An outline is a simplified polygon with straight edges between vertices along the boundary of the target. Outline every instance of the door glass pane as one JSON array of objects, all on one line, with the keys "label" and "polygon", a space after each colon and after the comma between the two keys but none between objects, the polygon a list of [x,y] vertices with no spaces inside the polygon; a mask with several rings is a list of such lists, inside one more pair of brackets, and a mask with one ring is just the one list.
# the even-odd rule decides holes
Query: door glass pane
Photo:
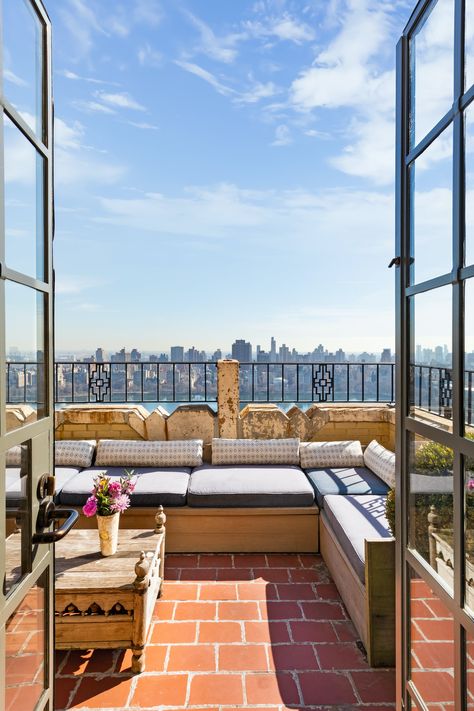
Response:
[{"label": "door glass pane", "polygon": [[465,86],[466,92],[474,83],[474,3],[468,1],[466,4],[466,14],[465,33],[466,31],[465,47],[466,51],[465,56]]},{"label": "door glass pane", "polygon": [[474,616],[474,458],[468,457],[464,457],[465,483],[465,577],[466,581],[465,598],[465,604]]},{"label": "door glass pane", "polygon": [[465,634],[466,644],[466,674],[467,678],[466,683],[466,689],[467,701],[466,705],[468,709],[474,709],[474,637],[470,634],[466,632]]},{"label": "door glass pane", "polygon": [[5,710],[10,711],[33,711],[45,687],[45,633],[46,601],[44,587],[39,582],[30,589],[19,606],[7,622],[5,631],[6,643],[5,694]]},{"label": "door glass pane", "polygon": [[412,214],[412,256],[414,257],[412,283],[419,283],[451,271],[452,267],[452,169],[453,133],[451,125],[420,155],[412,165],[410,170]]},{"label": "door glass pane", "polygon": [[437,442],[423,438],[418,435],[410,434],[409,447],[409,546],[428,562],[449,589],[453,589],[453,571],[454,561],[453,538],[453,451]]},{"label": "door glass pane", "polygon": [[7,281],[5,287],[6,315],[6,349],[7,361],[6,365],[7,395],[7,430],[11,430],[46,416],[46,390],[44,352],[44,295],[28,287]]},{"label": "door glass pane", "polygon": [[5,575],[3,589],[5,596],[13,588],[28,570],[28,553],[27,548],[30,544],[29,520],[28,515],[29,507],[28,496],[29,448],[27,443],[10,448],[6,453],[5,470],[5,506],[6,528],[5,551]]},{"label": "door glass pane", "polygon": [[5,184],[5,203],[6,265],[10,268],[44,280],[44,245],[43,206],[44,160],[34,147],[4,114]]},{"label": "door glass pane", "polygon": [[410,355],[410,415],[429,424],[452,431],[452,289],[450,285],[418,294],[410,299],[411,305],[412,327]]},{"label": "door glass pane", "polygon": [[465,146],[466,196],[465,204],[466,216],[466,257],[465,262],[467,266],[474,264],[474,106],[472,103],[465,111]]},{"label": "door glass pane", "polygon": [[466,424],[465,433],[467,437],[474,438],[474,277],[465,281],[465,355],[464,394],[465,422]]},{"label": "door glass pane", "polygon": [[3,74],[5,95],[9,102],[14,106],[37,135],[41,134],[42,124],[41,98],[42,94],[42,61],[43,39],[42,27],[37,15],[33,10],[28,0],[3,0],[3,19],[4,65]]},{"label": "door glass pane", "polygon": [[412,37],[410,45],[411,117],[410,135],[412,146],[416,145],[450,109],[453,101],[454,37],[454,0],[437,0]]},{"label": "door glass pane", "polygon": [[409,588],[410,622],[410,676],[428,709],[442,709],[444,704],[454,709],[454,624],[452,615],[445,605],[423,580],[411,569]]}]

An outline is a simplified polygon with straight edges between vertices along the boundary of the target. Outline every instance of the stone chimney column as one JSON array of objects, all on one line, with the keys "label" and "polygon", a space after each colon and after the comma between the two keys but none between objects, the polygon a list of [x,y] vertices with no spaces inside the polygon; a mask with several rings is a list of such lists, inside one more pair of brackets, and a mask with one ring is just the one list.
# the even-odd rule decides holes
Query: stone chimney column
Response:
[{"label": "stone chimney column", "polygon": [[236,360],[219,360],[217,363],[217,387],[218,421],[219,437],[232,439],[238,437],[238,424],[240,404],[239,393],[239,362]]}]

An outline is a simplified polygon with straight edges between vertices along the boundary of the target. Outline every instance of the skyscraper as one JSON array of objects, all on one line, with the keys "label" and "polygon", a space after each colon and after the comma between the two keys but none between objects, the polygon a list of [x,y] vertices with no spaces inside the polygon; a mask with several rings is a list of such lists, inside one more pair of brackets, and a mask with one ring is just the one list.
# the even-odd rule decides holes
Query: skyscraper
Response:
[{"label": "skyscraper", "polygon": [[172,346],[171,349],[171,361],[174,362],[183,362],[184,358],[184,347],[180,346]]},{"label": "skyscraper", "polygon": [[237,339],[232,345],[232,358],[241,362],[248,362],[252,361],[252,347],[251,343],[246,341],[242,339]]}]

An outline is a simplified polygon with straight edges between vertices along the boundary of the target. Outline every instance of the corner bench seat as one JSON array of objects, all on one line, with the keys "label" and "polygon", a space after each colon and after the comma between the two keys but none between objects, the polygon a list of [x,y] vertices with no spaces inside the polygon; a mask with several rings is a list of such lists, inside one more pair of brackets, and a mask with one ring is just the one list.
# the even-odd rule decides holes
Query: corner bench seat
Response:
[{"label": "corner bench seat", "polygon": [[[22,486],[21,477],[21,467],[14,467],[6,467],[6,495],[7,499],[14,498],[15,495],[20,495]],[[55,473],[56,491],[60,491],[64,485],[79,473],[81,472],[81,467],[71,466],[55,466]]]},{"label": "corner bench seat", "polygon": [[330,467],[325,468],[313,468],[304,470],[314,489],[318,506],[323,509],[326,496],[333,495],[375,495],[379,496],[388,494],[389,486],[367,467],[344,467],[340,468]]},{"label": "corner bench seat", "polygon": [[[131,505],[135,507],[156,507],[160,505],[167,507],[177,507],[186,505],[186,497],[191,471],[191,467],[129,467],[133,470],[136,481],[135,489],[131,496]],[[116,479],[124,475],[124,467],[105,466],[99,467],[85,468],[66,482],[59,493],[59,501],[62,505],[83,506],[90,495],[95,478],[99,472]]]},{"label": "corner bench seat", "polygon": [[314,490],[300,467],[287,465],[217,465],[203,465],[194,469],[191,475],[188,491],[188,505],[197,508],[230,507],[297,507],[312,506],[314,502]]},{"label": "corner bench seat", "polygon": [[346,496],[334,495],[327,495],[325,499],[324,512],[340,546],[345,553],[353,568],[362,583],[365,584],[365,541],[392,537],[385,514],[385,496],[365,495],[350,495]]}]

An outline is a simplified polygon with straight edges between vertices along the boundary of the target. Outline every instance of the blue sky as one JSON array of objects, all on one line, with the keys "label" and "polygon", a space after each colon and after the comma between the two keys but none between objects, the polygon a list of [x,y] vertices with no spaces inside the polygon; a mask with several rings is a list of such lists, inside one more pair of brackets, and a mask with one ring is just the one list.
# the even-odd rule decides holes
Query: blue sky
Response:
[{"label": "blue sky", "polygon": [[47,5],[54,28],[54,85],[56,120],[56,196],[57,350],[64,351],[135,346],[157,352],[175,343],[225,351],[236,337],[267,346],[272,335],[305,352],[321,342],[331,349],[378,351],[394,344],[393,274],[386,267],[394,252],[393,178],[395,47],[413,3],[388,0],[240,0],[236,2],[217,0],[48,0]]}]

